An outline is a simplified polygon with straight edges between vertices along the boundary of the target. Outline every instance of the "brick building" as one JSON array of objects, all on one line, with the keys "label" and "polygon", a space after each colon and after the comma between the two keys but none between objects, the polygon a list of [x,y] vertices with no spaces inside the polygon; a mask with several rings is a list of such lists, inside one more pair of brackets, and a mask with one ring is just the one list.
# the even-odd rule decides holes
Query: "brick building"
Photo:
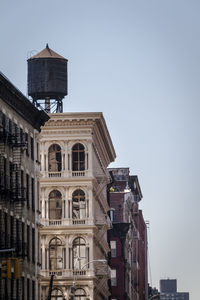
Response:
[{"label": "brick building", "polygon": [[139,203],[142,198],[142,194],[137,176],[129,176],[129,168],[113,168],[109,170],[113,177],[113,184],[110,190],[110,215],[112,223],[112,228],[109,234],[111,253],[110,265],[111,269],[111,299],[115,299],[119,300],[126,299],[138,299],[147,300],[147,294],[147,244],[146,225],[143,219],[142,212],[139,208]]}]

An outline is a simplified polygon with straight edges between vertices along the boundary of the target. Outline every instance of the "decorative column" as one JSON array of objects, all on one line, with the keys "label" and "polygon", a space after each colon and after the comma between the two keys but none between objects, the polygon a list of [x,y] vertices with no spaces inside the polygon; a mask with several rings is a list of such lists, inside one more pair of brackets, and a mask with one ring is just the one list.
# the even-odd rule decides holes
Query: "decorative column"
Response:
[{"label": "decorative column", "polygon": [[64,206],[65,212],[65,219],[68,219],[69,218],[68,213],[69,209],[68,211],[69,207],[68,200],[68,188],[66,188],[65,193],[65,208]]},{"label": "decorative column", "polygon": [[87,164],[88,162],[88,176],[92,176],[93,165],[92,162],[92,151],[93,153],[92,148],[92,140],[88,140],[88,153],[87,157],[88,161]]},{"label": "decorative column", "polygon": [[88,210],[89,208],[89,219],[94,218],[94,214],[93,203],[93,197],[92,186],[88,186],[87,188],[88,192],[89,204]]}]

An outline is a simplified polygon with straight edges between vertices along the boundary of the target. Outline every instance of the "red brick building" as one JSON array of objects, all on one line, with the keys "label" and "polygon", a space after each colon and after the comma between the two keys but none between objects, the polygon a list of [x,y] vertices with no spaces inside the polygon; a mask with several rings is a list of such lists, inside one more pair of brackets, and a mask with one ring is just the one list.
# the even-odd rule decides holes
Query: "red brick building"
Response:
[{"label": "red brick building", "polygon": [[113,184],[110,190],[110,215],[112,223],[112,228],[109,233],[109,237],[111,250],[110,264],[111,270],[111,295],[110,299],[115,300],[123,300],[127,299],[140,300],[147,300],[148,281],[147,278],[147,242],[146,225],[143,218],[142,212],[139,208],[139,203],[142,198],[142,194],[137,176],[129,176],[129,168],[115,168],[113,169],[109,169],[113,176]]}]

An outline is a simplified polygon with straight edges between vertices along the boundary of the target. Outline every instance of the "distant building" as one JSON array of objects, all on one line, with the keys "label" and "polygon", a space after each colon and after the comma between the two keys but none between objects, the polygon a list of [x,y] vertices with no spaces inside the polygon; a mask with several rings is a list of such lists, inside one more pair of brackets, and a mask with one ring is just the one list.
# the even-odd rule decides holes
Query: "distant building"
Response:
[{"label": "distant building", "polygon": [[125,299],[138,300],[146,300],[148,296],[147,271],[147,240],[146,225],[143,218],[141,209],[139,211],[139,202],[142,198],[142,194],[137,176],[129,176],[129,168],[108,168],[113,177],[113,184],[110,190],[110,215],[112,223],[112,228],[109,233],[111,252],[110,264],[111,270],[111,299],[123,300]]},{"label": "distant building", "polygon": [[0,299],[31,300],[39,299],[39,293],[40,253],[38,228],[39,208],[39,171],[40,173],[38,135],[40,128],[49,118],[46,113],[37,109],[1,72],[0,75],[0,261],[1,265],[0,286]]},{"label": "distant building", "polygon": [[167,300],[189,300],[189,293],[187,292],[177,292],[177,280],[175,279],[164,279],[160,280],[160,299]]}]

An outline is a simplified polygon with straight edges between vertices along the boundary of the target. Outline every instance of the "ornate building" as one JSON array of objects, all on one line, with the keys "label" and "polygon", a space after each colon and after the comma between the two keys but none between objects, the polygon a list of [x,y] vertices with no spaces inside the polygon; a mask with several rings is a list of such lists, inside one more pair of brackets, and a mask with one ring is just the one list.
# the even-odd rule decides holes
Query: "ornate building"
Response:
[{"label": "ornate building", "polygon": [[40,232],[41,242],[42,269],[41,274],[41,300],[45,300],[48,294],[51,275],[53,275],[52,299],[56,300],[73,299],[89,300],[108,299],[109,295],[109,290],[107,282],[109,277],[107,263],[109,248],[107,241],[107,231],[110,227],[110,220],[108,216],[109,206],[107,200],[107,185],[109,181],[109,176],[107,170],[108,164],[115,159],[115,152],[102,113],[59,113],[50,115],[50,119],[41,130],[40,137],[40,144],[41,176],[40,180],[41,194],[40,198],[41,224]]}]

